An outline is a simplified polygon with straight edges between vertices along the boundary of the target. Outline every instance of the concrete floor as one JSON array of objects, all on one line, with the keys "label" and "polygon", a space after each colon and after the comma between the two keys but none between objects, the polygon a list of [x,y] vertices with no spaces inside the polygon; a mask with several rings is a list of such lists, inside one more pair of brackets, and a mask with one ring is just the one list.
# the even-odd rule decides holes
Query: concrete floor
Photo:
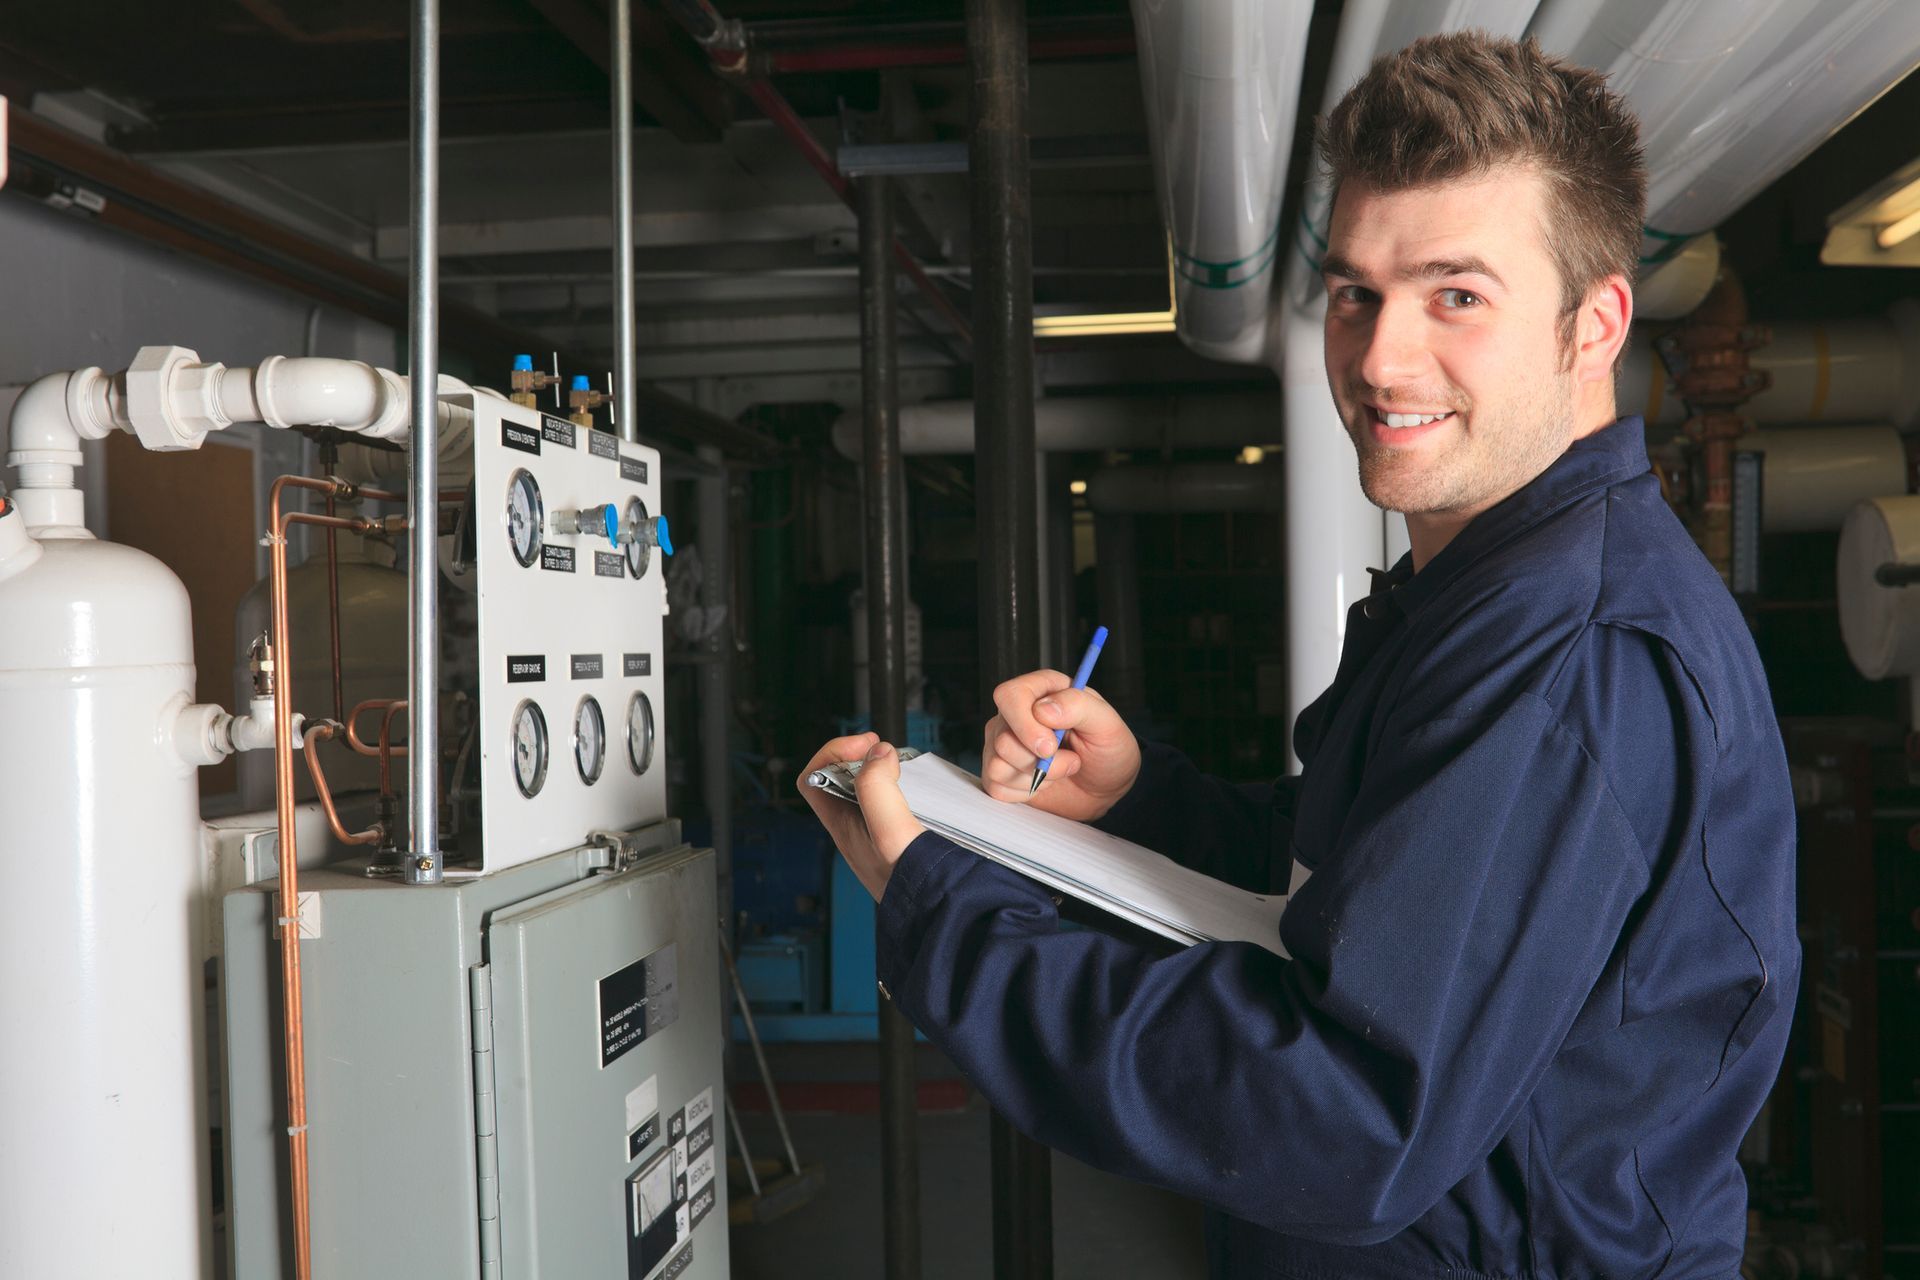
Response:
[{"label": "concrete floor", "polygon": [[[788,1116],[802,1165],[825,1165],[825,1194],[773,1223],[734,1227],[730,1236],[734,1280],[878,1280],[882,1276],[880,1137],[878,1115],[813,1112]],[[1119,1276],[1152,1276],[1159,1280],[1202,1280],[1201,1211],[1190,1201],[1102,1173],[1055,1153],[1053,1164],[1055,1280],[1107,1280]],[[919,1128],[922,1195],[923,1280],[979,1280],[992,1274],[991,1198],[987,1107],[975,1093],[962,1109],[922,1112]],[[877,1051],[873,1045],[770,1045],[767,1049],[777,1085],[828,1080],[872,1081]],[[765,1160],[781,1151],[771,1114],[746,1110],[741,1117],[755,1155]],[[921,1046],[921,1079],[954,1079],[953,1069],[937,1052]],[[752,1057],[743,1050],[736,1065],[751,1079]]]}]

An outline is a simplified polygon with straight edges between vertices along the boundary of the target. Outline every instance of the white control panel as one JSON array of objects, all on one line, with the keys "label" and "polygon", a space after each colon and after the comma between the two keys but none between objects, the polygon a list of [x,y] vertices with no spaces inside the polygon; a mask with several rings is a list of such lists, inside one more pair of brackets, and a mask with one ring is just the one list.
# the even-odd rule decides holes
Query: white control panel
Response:
[{"label": "white control panel", "polygon": [[663,640],[665,554],[672,545],[661,521],[658,452],[557,416],[483,395],[474,397],[474,555],[477,584],[483,866],[493,872],[581,844],[593,829],[632,827],[666,817]]}]

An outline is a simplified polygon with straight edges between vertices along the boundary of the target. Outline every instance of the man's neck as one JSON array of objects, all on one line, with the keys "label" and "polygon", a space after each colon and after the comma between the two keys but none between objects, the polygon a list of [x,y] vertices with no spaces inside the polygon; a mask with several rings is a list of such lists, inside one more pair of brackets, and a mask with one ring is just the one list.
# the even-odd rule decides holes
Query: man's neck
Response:
[{"label": "man's neck", "polygon": [[[1465,510],[1406,514],[1413,569],[1417,574],[1478,516],[1538,478],[1537,473],[1515,488]],[[1568,439],[1569,444],[1597,433],[1617,421],[1615,401],[1609,386],[1604,400],[1596,397],[1592,404],[1581,406],[1576,415],[1578,425]]]}]

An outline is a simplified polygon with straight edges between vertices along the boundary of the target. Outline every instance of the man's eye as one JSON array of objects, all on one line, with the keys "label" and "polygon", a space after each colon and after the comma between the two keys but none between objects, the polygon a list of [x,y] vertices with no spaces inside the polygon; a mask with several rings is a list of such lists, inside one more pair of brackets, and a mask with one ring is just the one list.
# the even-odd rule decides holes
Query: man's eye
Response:
[{"label": "man's eye", "polygon": [[1337,286],[1332,290],[1332,296],[1335,301],[1350,304],[1363,304],[1371,301],[1373,296],[1371,291],[1362,286],[1349,284]]},{"label": "man's eye", "polygon": [[1481,305],[1484,301],[1478,295],[1464,289],[1450,288],[1441,290],[1438,295],[1443,305],[1451,309],[1471,308]]}]

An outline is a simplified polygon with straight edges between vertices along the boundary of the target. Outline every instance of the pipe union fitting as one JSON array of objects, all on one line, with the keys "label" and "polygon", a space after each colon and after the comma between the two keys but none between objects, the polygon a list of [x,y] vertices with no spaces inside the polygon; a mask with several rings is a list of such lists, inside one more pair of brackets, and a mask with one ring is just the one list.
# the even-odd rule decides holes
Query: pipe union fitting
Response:
[{"label": "pipe union fitting", "polygon": [[188,367],[201,365],[196,351],[172,346],[141,347],[126,371],[127,412],[135,433],[146,448],[157,451],[181,451],[199,448],[207,432],[225,423],[216,423],[206,415],[204,405],[195,403],[201,395],[201,383],[182,394],[180,374]]}]

